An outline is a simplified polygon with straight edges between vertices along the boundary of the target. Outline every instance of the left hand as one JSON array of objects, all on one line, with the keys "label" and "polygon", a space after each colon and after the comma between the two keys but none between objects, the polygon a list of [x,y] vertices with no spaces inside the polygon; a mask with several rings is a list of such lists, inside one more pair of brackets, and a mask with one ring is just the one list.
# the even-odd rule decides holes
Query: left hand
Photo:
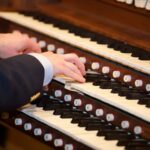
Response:
[{"label": "left hand", "polygon": [[13,32],[15,33],[0,34],[0,58],[2,58],[2,59],[18,55],[27,53],[34,52],[40,53],[41,51],[40,47],[39,47],[38,43],[37,43],[33,41],[26,35],[22,34],[19,32]]}]

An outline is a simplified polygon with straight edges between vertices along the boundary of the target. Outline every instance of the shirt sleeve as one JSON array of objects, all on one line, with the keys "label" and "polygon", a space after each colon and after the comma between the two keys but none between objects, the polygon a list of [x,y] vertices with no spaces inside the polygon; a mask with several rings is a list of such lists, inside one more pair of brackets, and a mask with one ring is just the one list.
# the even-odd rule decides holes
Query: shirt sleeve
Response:
[{"label": "shirt sleeve", "polygon": [[53,65],[52,64],[47,58],[40,54],[36,53],[30,53],[28,54],[36,58],[42,65],[44,69],[44,77],[43,86],[45,86],[49,84],[52,79],[54,74],[53,69]]}]

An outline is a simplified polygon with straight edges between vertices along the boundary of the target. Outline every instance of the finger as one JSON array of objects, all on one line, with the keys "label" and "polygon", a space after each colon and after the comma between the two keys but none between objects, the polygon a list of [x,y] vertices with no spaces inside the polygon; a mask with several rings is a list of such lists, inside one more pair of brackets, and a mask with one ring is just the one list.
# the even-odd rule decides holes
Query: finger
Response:
[{"label": "finger", "polygon": [[23,44],[21,50],[23,53],[28,53],[33,52],[40,53],[41,51],[41,49],[37,43],[31,40],[27,34],[23,34],[19,31],[14,31],[13,34],[19,39],[21,39],[21,41]]},{"label": "finger", "polygon": [[24,51],[24,53],[31,53],[29,52],[41,53],[41,49],[39,45],[35,42],[34,42],[30,39],[28,39],[26,47]]},{"label": "finger", "polygon": [[73,63],[78,67],[82,74],[83,75],[85,75],[85,68],[84,64],[80,61],[79,57],[75,54],[65,54],[64,57],[65,60]]},{"label": "finger", "polygon": [[11,33],[18,36],[26,37],[24,38],[29,38],[29,35],[25,33],[22,33],[18,30],[16,30]]},{"label": "finger", "polygon": [[66,65],[65,66],[72,70],[74,72],[80,75],[81,77],[82,75],[80,71],[77,66],[69,62],[68,62],[64,64]]},{"label": "finger", "polygon": [[62,70],[64,70],[63,74],[71,78],[72,78],[77,81],[83,83],[85,82],[85,79],[83,78],[84,77],[76,73],[70,69],[66,67]]}]

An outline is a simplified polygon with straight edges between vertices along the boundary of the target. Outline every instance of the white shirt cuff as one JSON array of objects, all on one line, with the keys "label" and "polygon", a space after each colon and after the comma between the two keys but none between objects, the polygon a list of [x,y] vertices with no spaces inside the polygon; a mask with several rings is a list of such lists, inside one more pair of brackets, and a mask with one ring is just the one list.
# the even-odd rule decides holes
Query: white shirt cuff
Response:
[{"label": "white shirt cuff", "polygon": [[38,53],[30,53],[28,54],[36,58],[37,60],[38,58],[38,60],[42,65],[44,69],[44,77],[43,86],[45,86],[49,84],[53,77],[54,72],[53,71],[53,66],[49,60],[45,57],[42,55]]}]

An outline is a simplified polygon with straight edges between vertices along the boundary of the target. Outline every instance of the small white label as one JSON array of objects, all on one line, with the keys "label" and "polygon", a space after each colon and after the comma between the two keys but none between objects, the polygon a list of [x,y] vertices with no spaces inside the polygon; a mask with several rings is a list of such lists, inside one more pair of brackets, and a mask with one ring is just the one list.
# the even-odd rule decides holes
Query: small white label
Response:
[{"label": "small white label", "polygon": [[57,48],[56,53],[59,54],[64,54],[65,50],[64,52],[64,48]]},{"label": "small white label", "polygon": [[64,96],[64,100],[67,102],[70,102],[72,98],[73,97],[69,94],[67,94]]},{"label": "small white label", "polygon": [[65,144],[64,149],[65,150],[73,150],[74,148],[73,144]]},{"label": "small white label", "polygon": [[44,141],[49,142],[47,141],[52,141],[52,134],[48,133],[44,135]]},{"label": "small white label", "polygon": [[42,132],[41,128],[35,128],[34,130],[34,134],[35,136],[39,136],[43,133]]},{"label": "small white label", "polygon": [[55,51],[55,45],[53,44],[48,44],[47,46],[47,50],[50,51]]},{"label": "small white label", "polygon": [[54,94],[56,98],[57,97],[61,97],[62,95],[62,91],[60,90],[56,90]]},{"label": "small white label", "polygon": [[93,107],[92,104],[86,104],[85,106],[85,110],[88,111],[92,111]]},{"label": "small white label", "polygon": [[59,147],[63,146],[63,140],[61,139],[55,139],[54,141],[54,145],[57,147]]},{"label": "small white label", "polygon": [[106,74],[110,72],[110,68],[108,66],[104,66],[103,68],[102,66],[102,73]]},{"label": "small white label", "polygon": [[149,92],[150,90],[150,84],[146,84],[146,91]]},{"label": "small white label", "polygon": [[130,128],[129,127],[129,122],[125,120],[126,121],[122,121],[121,123],[121,127],[124,129]]},{"label": "small white label", "polygon": [[27,131],[31,130],[32,128],[32,127],[31,123],[25,123],[24,126],[24,130]]},{"label": "small white label", "polygon": [[96,116],[103,116],[104,114],[104,113],[103,109],[96,109],[96,113],[95,111]]},{"label": "small white label", "polygon": [[100,65],[98,62],[93,62],[91,66],[92,69],[94,70],[99,69]]},{"label": "small white label", "polygon": [[39,41],[39,45],[41,49],[42,48],[46,47],[46,42],[44,41]]},{"label": "small white label", "polygon": [[81,99],[75,99],[74,102],[74,106],[81,106],[82,102]]},{"label": "small white label", "polygon": [[19,126],[17,125],[22,125],[23,123],[22,119],[20,118],[16,118],[14,124],[15,122],[15,125]]},{"label": "small white label", "polygon": [[113,121],[114,121],[114,115],[112,114],[107,114],[106,116],[106,120],[110,122]]},{"label": "small white label", "polygon": [[143,85],[143,81],[141,80],[135,80],[135,86],[137,87],[141,87]]},{"label": "small white label", "polygon": [[126,82],[131,82],[131,75],[125,75],[123,79],[125,83]]},{"label": "small white label", "polygon": [[142,133],[142,128],[139,126],[135,126],[134,129],[134,133],[137,134],[137,135]]},{"label": "small white label", "polygon": [[85,57],[81,57],[79,58],[82,63],[85,64],[86,62],[86,58]]},{"label": "small white label", "polygon": [[120,71],[113,71],[113,77],[115,78],[119,78],[120,76]]}]

